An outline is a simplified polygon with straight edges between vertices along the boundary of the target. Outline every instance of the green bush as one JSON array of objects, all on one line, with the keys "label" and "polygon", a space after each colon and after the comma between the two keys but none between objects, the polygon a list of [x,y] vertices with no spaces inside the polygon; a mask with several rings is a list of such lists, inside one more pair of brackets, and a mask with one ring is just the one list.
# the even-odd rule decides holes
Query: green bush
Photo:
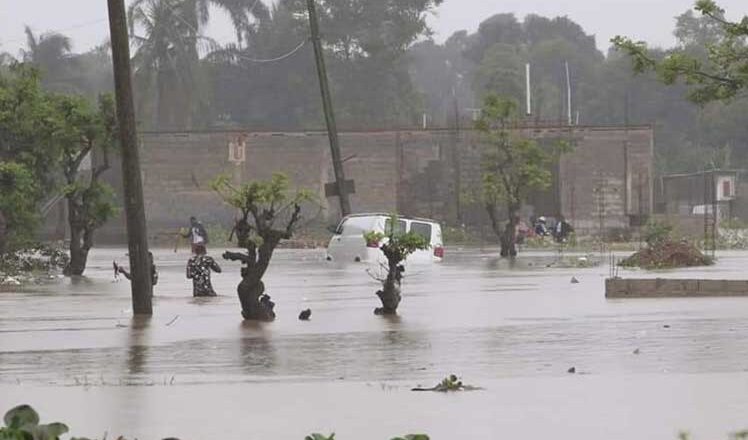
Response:
[{"label": "green bush", "polygon": [[40,419],[38,414],[33,408],[28,405],[21,405],[12,409],[5,414],[4,421],[5,427],[0,428],[0,440],[58,440],[60,436],[68,432],[68,427],[61,423],[40,424]]},{"label": "green bush", "polygon": [[651,247],[657,246],[672,240],[674,229],[673,225],[665,222],[652,221],[647,224],[643,233],[643,239]]}]

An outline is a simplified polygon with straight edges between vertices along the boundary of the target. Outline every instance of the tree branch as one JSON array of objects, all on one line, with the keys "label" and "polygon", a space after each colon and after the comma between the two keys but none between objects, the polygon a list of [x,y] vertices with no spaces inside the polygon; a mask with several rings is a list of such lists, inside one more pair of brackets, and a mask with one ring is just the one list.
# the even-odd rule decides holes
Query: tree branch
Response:
[{"label": "tree branch", "polygon": [[231,261],[239,261],[242,263],[249,265],[254,263],[248,255],[238,252],[233,252],[227,251],[222,255],[224,259]]}]

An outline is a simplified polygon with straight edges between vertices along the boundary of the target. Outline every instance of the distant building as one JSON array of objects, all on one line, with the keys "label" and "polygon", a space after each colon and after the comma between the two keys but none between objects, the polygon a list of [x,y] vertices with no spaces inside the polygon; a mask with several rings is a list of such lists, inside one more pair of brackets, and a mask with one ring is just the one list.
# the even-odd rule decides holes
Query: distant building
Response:
[{"label": "distant building", "polygon": [[[172,239],[175,231],[193,214],[206,224],[230,228],[235,214],[211,189],[210,183],[217,175],[229,175],[236,183],[269,177],[275,172],[285,172],[296,185],[316,191],[322,203],[322,210],[310,208],[308,214],[321,223],[334,223],[338,218],[336,198],[325,198],[325,185],[334,180],[327,136],[324,131],[304,132],[255,132],[235,130],[225,131],[172,133],[141,133],[141,157],[148,231],[152,238]],[[484,207],[469,196],[470,189],[480,188],[481,176],[482,136],[474,130],[388,130],[359,132],[340,132],[346,177],[355,181],[356,193],[350,197],[354,212],[399,212],[405,215],[433,218],[448,225],[465,225],[489,229]],[[520,128],[522,135],[549,146],[560,141],[569,142],[574,148],[552,167],[553,181],[550,189],[533,195],[523,213],[524,220],[529,222],[531,216],[565,217],[581,235],[623,234],[649,217],[653,210],[654,131],[651,126],[593,127],[534,123]],[[106,225],[98,234],[103,242],[124,242],[124,219],[122,215]],[[112,168],[105,176],[121,197],[121,166],[114,158]]]},{"label": "distant building", "polygon": [[735,170],[714,170],[685,174],[674,174],[661,176],[657,197],[657,211],[670,217],[675,216],[686,221],[690,218],[702,218],[706,215],[716,214],[715,218],[716,224],[734,217],[735,203],[739,195],[739,178],[740,172]]}]

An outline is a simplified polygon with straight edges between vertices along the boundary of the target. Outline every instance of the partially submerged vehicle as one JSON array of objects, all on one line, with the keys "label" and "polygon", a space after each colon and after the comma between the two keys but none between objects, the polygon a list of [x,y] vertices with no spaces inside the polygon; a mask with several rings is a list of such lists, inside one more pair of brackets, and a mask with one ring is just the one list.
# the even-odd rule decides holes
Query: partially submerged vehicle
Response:
[{"label": "partially submerged vehicle", "polygon": [[[332,261],[339,262],[363,262],[374,263],[386,261],[380,249],[382,242],[367,243],[363,234],[369,231],[379,232],[386,235],[392,231],[392,214],[369,213],[351,215],[344,218],[335,230],[327,249],[327,258]],[[404,233],[411,232],[421,235],[431,245],[425,250],[418,250],[408,257],[408,262],[430,263],[443,261],[444,251],[441,225],[434,220],[401,216],[394,225],[396,233]]]}]

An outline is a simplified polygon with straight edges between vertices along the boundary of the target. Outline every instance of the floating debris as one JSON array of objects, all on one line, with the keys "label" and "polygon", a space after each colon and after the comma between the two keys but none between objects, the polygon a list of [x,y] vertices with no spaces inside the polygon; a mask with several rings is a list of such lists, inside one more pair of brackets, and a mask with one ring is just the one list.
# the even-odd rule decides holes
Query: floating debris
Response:
[{"label": "floating debris", "polygon": [[443,392],[466,391],[470,391],[481,390],[482,388],[463,384],[456,375],[452,374],[444,379],[437,385],[433,387],[429,388],[425,388],[417,387],[410,390],[412,391],[420,391]]},{"label": "floating debris", "polygon": [[299,315],[298,319],[304,321],[308,321],[310,318],[312,313],[311,309],[305,309],[307,310],[303,310]]}]

